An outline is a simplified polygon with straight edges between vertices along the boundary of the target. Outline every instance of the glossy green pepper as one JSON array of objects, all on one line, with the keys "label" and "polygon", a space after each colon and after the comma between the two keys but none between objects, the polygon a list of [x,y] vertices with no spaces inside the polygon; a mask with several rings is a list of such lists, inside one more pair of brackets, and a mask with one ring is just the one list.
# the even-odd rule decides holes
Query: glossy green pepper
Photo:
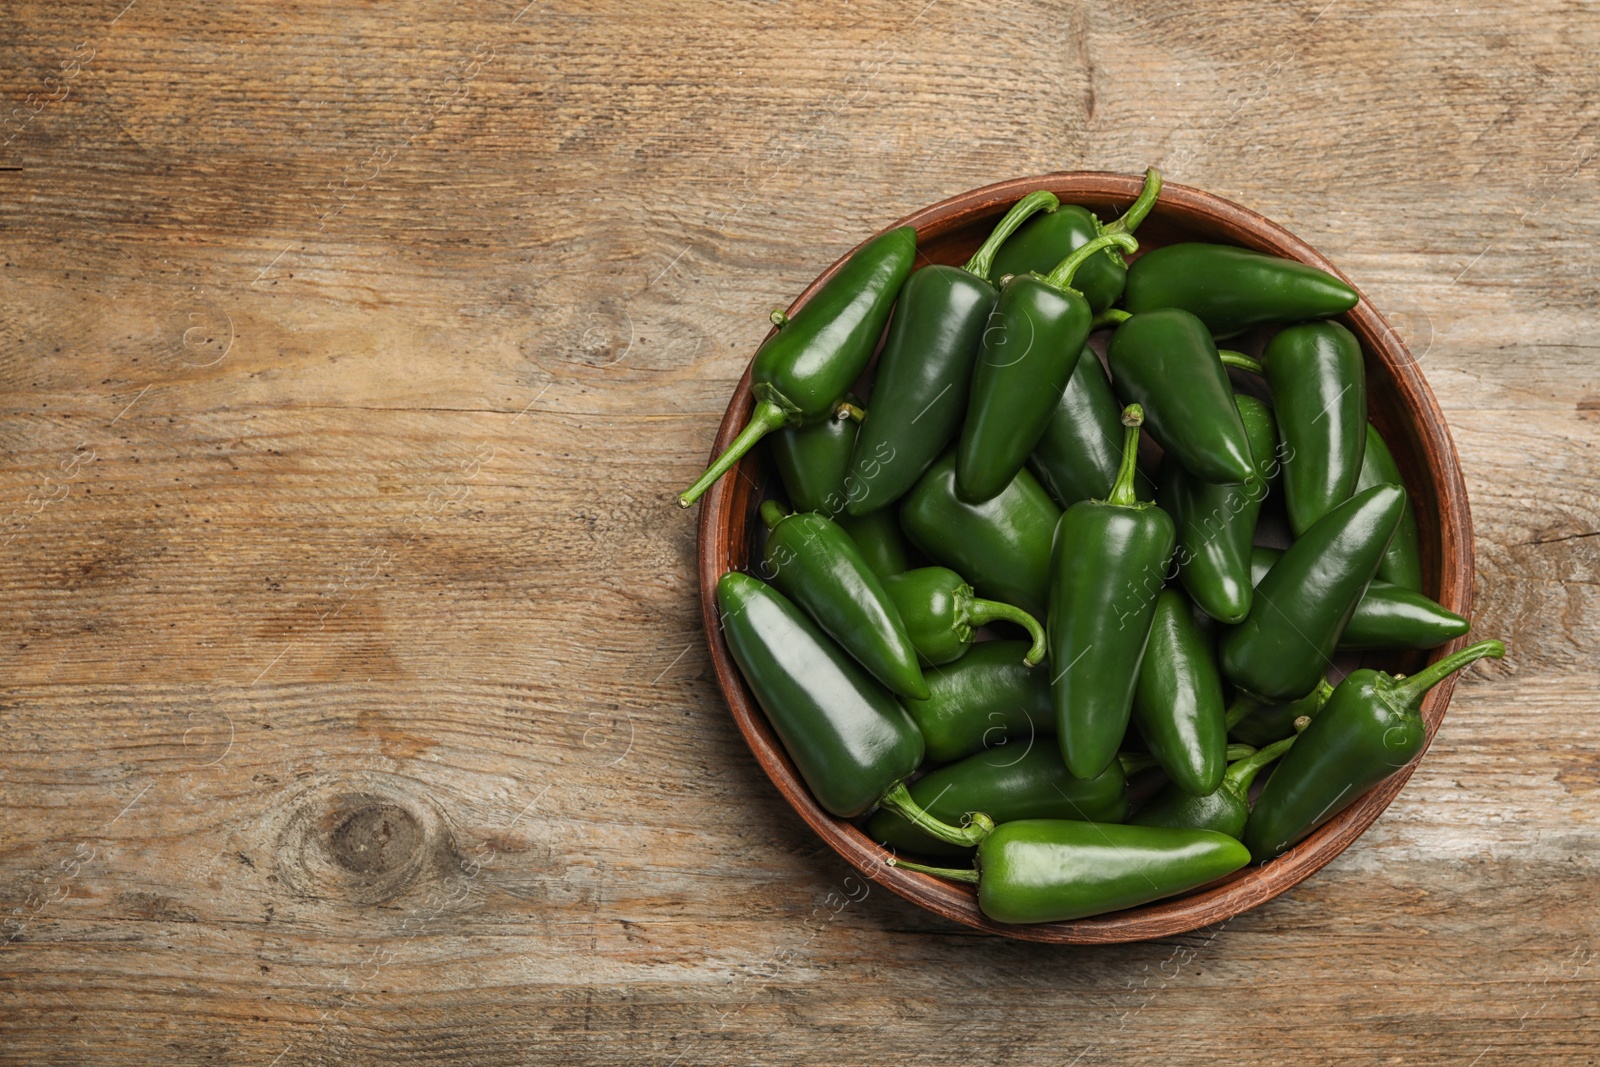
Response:
[{"label": "glossy green pepper", "polygon": [[[1161,174],[1154,168],[1148,168],[1141,194],[1121,217],[1105,225],[1087,208],[1076,205],[1062,205],[1034,218],[1002,246],[994,261],[994,277],[1031,273],[1046,273],[1064,258],[1096,238],[1108,233],[1133,233],[1155,205],[1161,188]],[[1122,293],[1128,269],[1126,262],[1114,249],[1107,249],[1105,254],[1087,261],[1078,272],[1073,284],[1097,314],[1109,308]],[[1094,495],[1103,497],[1106,489]]]},{"label": "glossy green pepper", "polygon": [[1023,739],[1030,745],[1035,736],[1054,735],[1055,723],[1047,671],[1028,667],[1023,658],[1031,652],[1028,642],[990,641],[976,644],[961,658],[925,675],[930,692],[929,699],[909,702],[907,709],[925,737],[927,759],[938,764],[954,761],[980,751]]},{"label": "glossy green pepper", "polygon": [[[1408,498],[1400,523],[1380,566],[1377,577],[1392,584],[1418,593],[1422,592],[1422,574],[1419,536],[1415,510]],[[1391,452],[1376,428],[1368,423],[1366,444],[1355,492],[1376,484],[1404,484]]]},{"label": "glossy green pepper", "polygon": [[1187,793],[1198,796],[1214,793],[1222,781],[1227,745],[1223,691],[1212,642],[1196,626],[1188,600],[1179,590],[1164,589],[1157,601],[1132,704],[1132,720],[1153,756],[1175,785]]},{"label": "glossy green pepper", "polygon": [[882,683],[898,695],[924,700],[929,694],[914,647],[895,603],[845,531],[825,516],[815,513],[787,513],[773,500],[761,504],[761,516],[768,528],[764,576],[804,609],[825,631]]},{"label": "glossy green pepper", "polygon": [[1089,336],[1093,313],[1080,293],[1070,287],[1074,274],[1083,262],[1114,245],[1130,252],[1138,247],[1132,236],[1119,233],[1099,237],[1075,251],[1046,276],[1027,274],[1011,276],[1002,286],[996,306],[983,335],[973,375],[967,412],[957,447],[957,487],[962,499],[975,503],[989,500],[1007,487],[1040,440]]},{"label": "glossy green pepper", "polygon": [[1136,314],[1116,329],[1106,351],[1114,391],[1126,403],[1138,403],[1145,409],[1150,435],[1175,460],[1198,479],[1219,484],[1243,484],[1253,473],[1252,456],[1227,372],[1204,325],[1189,312],[1171,308]]},{"label": "glossy green pepper", "polygon": [[1230,625],[1242,621],[1250,609],[1253,590],[1250,574],[1250,554],[1261,506],[1269,492],[1269,479],[1278,467],[1276,426],[1268,407],[1255,398],[1240,394],[1233,398],[1245,429],[1255,471],[1241,485],[1217,485],[1194,477],[1172,458],[1164,457],[1159,471],[1157,501],[1174,518],[1179,543],[1174,557],[1180,582],[1195,602],[1210,617]]},{"label": "glossy green pepper", "polygon": [[1287,550],[1256,587],[1250,612],[1244,621],[1224,634],[1219,645],[1223,676],[1247,693],[1264,701],[1279,703],[1295,700],[1313,690],[1330,662],[1341,634],[1373,576],[1398,522],[1406,494],[1400,486],[1382,485],[1360,493],[1329,512]]},{"label": "glossy green pepper", "polygon": [[1019,605],[1037,618],[1044,618],[1048,605],[1051,539],[1062,511],[1027,470],[1019,471],[1007,489],[981,504],[970,504],[957,496],[954,453],[948,453],[932,465],[900,505],[900,522],[910,541],[929,558],[966,576],[982,597]]},{"label": "glossy green pepper", "polygon": [[1484,641],[1444,657],[1404,681],[1370,668],[1355,671],[1341,682],[1324,708],[1299,737],[1268,780],[1250,816],[1243,838],[1257,862],[1269,860],[1286,851],[1418,756],[1428,741],[1420,707],[1427,691],[1454,672],[1486,656],[1501,657],[1506,649],[1500,641]]},{"label": "glossy green pepper", "polygon": [[1353,495],[1360,475],[1367,436],[1367,407],[1364,363],[1360,343],[1350,331],[1336,322],[1317,322],[1288,327],[1277,334],[1268,345],[1262,361],[1284,447],[1283,488],[1290,527],[1297,538],[1326,513]]},{"label": "glossy green pepper", "polygon": [[[1114,761],[1095,779],[1077,779],[1068,772],[1053,745],[1027,747],[1017,754],[1010,745],[982,752],[927,774],[910,786],[911,797],[934,818],[956,825],[970,812],[981,811],[1000,824],[1021,819],[1070,819],[1089,822],[1120,823],[1126,819],[1129,808],[1128,785],[1120,763]],[[867,835],[892,848],[931,856],[966,858],[972,848],[956,846],[929,836],[895,812],[879,811],[867,822]]]},{"label": "glossy green pepper", "polygon": [[1039,663],[1046,654],[1044,630],[1032,615],[1015,606],[977,597],[972,587],[956,572],[947,568],[935,566],[916,569],[885,579],[884,586],[898,609],[912,643],[922,658],[931,665],[947,664],[962,657],[972,645],[974,629],[992,622],[1004,621],[1020,626],[1028,632],[1033,644],[1024,661],[1031,666]]},{"label": "glossy green pepper", "polygon": [[915,229],[901,226],[864,243],[811,299],[771,335],[755,356],[749,375],[755,404],[747,426],[694,484],[679,497],[680,506],[689,507],[763,437],[783,426],[808,425],[830,417],[844,394],[866,368],[886,324],[897,295],[911,271],[916,250]]},{"label": "glossy green pepper", "polygon": [[1157,249],[1138,259],[1129,270],[1124,293],[1124,306],[1135,314],[1165,308],[1181,308],[1199,317],[1214,337],[1224,338],[1267,323],[1286,323],[1332,316],[1353,308],[1360,297],[1349,285],[1332,275],[1299,262],[1231,246],[1201,243],[1180,243]]},{"label": "glossy green pepper", "polygon": [[887,509],[856,517],[843,512],[834,516],[836,522],[851,536],[863,558],[881,579],[903,572],[911,566],[910,557],[896,516],[892,510]]},{"label": "glossy green pepper", "polygon": [[975,869],[953,870],[927,867],[891,857],[891,865],[977,885],[979,909],[993,921],[1009,923],[1033,923],[1071,920],[1128,908],[1191,890],[1238,870],[1249,862],[1249,852],[1235,839],[1215,832],[1060,820],[1019,820],[1000,825],[978,844]]},{"label": "glossy green pepper", "polygon": [[[1031,469],[1059,505],[1066,507],[1081,500],[1107,498],[1120,468],[1122,436],[1121,409],[1099,357],[1089,346],[1085,346],[1028,462]],[[1154,493],[1155,487],[1141,472],[1138,489],[1147,496]]]},{"label": "glossy green pepper", "polygon": [[817,512],[836,517],[846,504],[847,485],[862,411],[851,396],[836,407],[835,417],[811,425],[780,428],[768,438],[768,447],[791,505],[798,512]]},{"label": "glossy green pepper", "polygon": [[[1290,749],[1296,738],[1291,735],[1229,765],[1216,790],[1209,794],[1197,796],[1184,791],[1175,784],[1169,784],[1148,801],[1131,821],[1137,825],[1183,829],[1198,829],[1216,831],[1237,839],[1243,834],[1249,815],[1248,792],[1259,772]],[[1296,722],[1300,730],[1309,725],[1310,720],[1303,717]]]},{"label": "glossy green pepper", "polygon": [[1000,293],[988,280],[995,253],[1018,226],[1040,209],[1053,209],[1058,202],[1054,194],[1042,190],[1025,195],[1008,212],[964,267],[932,264],[913,273],[901,292],[873,380],[871,411],[856,443],[856,481],[846,507],[851,514],[863,515],[882,508],[903,496],[952,440],[965,414],[980,340]]},{"label": "glossy green pepper", "polygon": [[1134,694],[1159,594],[1173,553],[1175,536],[1172,521],[1156,504],[1137,501],[1133,483],[1142,411],[1132,404],[1124,412],[1125,437],[1119,477],[1106,501],[1080,501],[1064,512],[1054,534],[1048,628],[1054,704],[1059,742],[1068,768],[1079,778],[1097,777],[1114,758],[1129,723]]}]

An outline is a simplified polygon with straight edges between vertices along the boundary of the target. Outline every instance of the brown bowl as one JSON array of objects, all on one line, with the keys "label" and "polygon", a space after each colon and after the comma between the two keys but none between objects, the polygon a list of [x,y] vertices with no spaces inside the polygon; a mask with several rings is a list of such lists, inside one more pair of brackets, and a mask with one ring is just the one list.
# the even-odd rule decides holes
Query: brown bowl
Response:
[{"label": "brown bowl", "polygon": [[[1336,857],[1379,817],[1411,775],[1415,762],[1379,785],[1288,853],[1180,897],[1082,920],[1023,926],[993,922],[978,911],[975,888],[885,865],[890,854],[848,821],[833,817],[817,804],[746,686],[722,637],[716,607],[716,583],[723,573],[746,566],[754,518],[763,491],[760,463],[753,454],[714,486],[703,499],[699,525],[700,579],[703,617],[712,659],[733,716],[761,766],[795,810],[836,852],[872,880],[939,915],[1006,937],[1060,943],[1126,942],[1175,935],[1238,915],[1293,887]],[[1458,457],[1438,404],[1398,334],[1365,297],[1340,320],[1358,336],[1366,354],[1370,416],[1391,447],[1418,515],[1425,591],[1453,612],[1470,615],[1474,566],[1471,519]],[[1002,182],[952,197],[891,224],[916,227],[921,262],[962,264],[1009,206],[1030,190],[1048,188],[1064,202],[1087,205],[1106,218],[1119,214],[1140,192],[1141,178],[1106,173],[1072,172]],[[1154,210],[1137,232],[1142,251],[1181,241],[1198,240],[1230,243],[1294,259],[1343,277],[1335,267],[1303,240],[1246,208],[1196,189],[1166,183]],[[748,420],[753,406],[748,367],[732,396],[713,448],[713,456],[723,450]],[[1365,664],[1408,673],[1465,643],[1465,638],[1432,653],[1369,655]],[[1430,742],[1439,727],[1455,685],[1453,676],[1429,692],[1422,709]],[[841,267],[843,257],[814,281],[790,307],[792,315]]]}]

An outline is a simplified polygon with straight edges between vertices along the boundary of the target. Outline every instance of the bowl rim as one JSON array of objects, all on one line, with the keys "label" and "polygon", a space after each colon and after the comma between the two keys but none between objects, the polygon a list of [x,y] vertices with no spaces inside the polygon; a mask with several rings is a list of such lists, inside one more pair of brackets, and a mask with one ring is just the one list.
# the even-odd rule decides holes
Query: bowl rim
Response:
[{"label": "bowl rim", "polygon": [[[1411,776],[1436,734],[1456,684],[1455,674],[1431,690],[1421,707],[1427,734],[1422,754],[1293,848],[1266,864],[1251,866],[1189,894],[1082,920],[1026,925],[997,923],[978,911],[974,888],[886,864],[891,854],[848,821],[835,818],[816,803],[746,685],[721,634],[714,589],[745,541],[748,509],[734,507],[751,493],[736,478],[754,487],[752,455],[705,493],[698,522],[699,573],[703,623],[718,682],[734,719],[759,764],[794,810],[834,851],[873,882],[941,916],[990,933],[1021,940],[1069,944],[1119,943],[1176,935],[1233,918],[1296,886],[1338,856],[1382,814]],[[1421,439],[1428,479],[1439,497],[1439,603],[1469,618],[1475,572],[1471,514],[1457,452],[1438,402],[1399,335],[1354,284],[1361,299],[1340,319],[1358,335],[1369,358],[1385,363],[1400,385],[1398,400]],[[1030,190],[1049,189],[1065,203],[1131,203],[1143,185],[1142,177],[1095,171],[1065,171],[1007,180],[960,193],[905,216],[872,236],[906,225],[917,229],[919,252],[925,241],[1002,211]],[[1262,215],[1213,193],[1166,181],[1151,216],[1183,225],[1207,224],[1241,246],[1305,262],[1351,282],[1311,245]],[[723,416],[711,453],[718,455],[748,420],[753,404],[748,363]],[[845,263],[854,248],[822,272],[788,308],[792,316]],[[1467,644],[1465,636],[1429,653],[1430,662]]]}]

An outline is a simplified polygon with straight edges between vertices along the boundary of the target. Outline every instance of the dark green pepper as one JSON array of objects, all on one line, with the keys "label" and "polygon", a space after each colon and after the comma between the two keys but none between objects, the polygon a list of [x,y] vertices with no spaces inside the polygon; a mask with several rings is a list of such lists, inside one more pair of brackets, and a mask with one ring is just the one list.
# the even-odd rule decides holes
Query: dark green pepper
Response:
[{"label": "dark green pepper", "polygon": [[[1228,766],[1216,790],[1209,794],[1198,796],[1184,791],[1174,783],[1163,788],[1143,806],[1131,821],[1137,825],[1183,829],[1212,830],[1237,839],[1242,836],[1250,813],[1247,793],[1260,771],[1287,752],[1295,741],[1295,736],[1271,744]],[[1310,720],[1303,717],[1298,721],[1300,730],[1309,725]]]},{"label": "dark green pepper", "polygon": [[[1018,755],[1008,746],[981,752],[928,774],[909,786],[912,798],[934,818],[957,825],[969,812],[982,811],[998,824],[1023,819],[1070,819],[1089,822],[1120,823],[1126,819],[1129,808],[1128,784],[1120,763],[1114,761],[1095,779],[1077,779],[1068,772],[1053,745],[1027,747]],[[879,811],[869,821],[865,830],[870,837],[892,848],[931,856],[966,858],[972,850],[935,839],[917,828],[895,812]]]},{"label": "dark green pepper", "polygon": [[[1108,233],[1133,233],[1155,205],[1161,188],[1161,174],[1154,168],[1148,168],[1141,194],[1121,217],[1105,225],[1087,208],[1076,205],[1062,205],[1033,219],[1002,246],[994,261],[994,277],[1031,273],[1046,273],[1064,258],[1096,238]],[[1115,250],[1107,249],[1104,255],[1092,258],[1081,267],[1074,281],[1074,288],[1081,292],[1096,315],[1108,309],[1122,293],[1128,269],[1127,264]],[[1093,495],[1103,497],[1107,489]]]},{"label": "dark green pepper", "polygon": [[[1419,537],[1415,509],[1408,498],[1400,523],[1379,568],[1378,579],[1418,593],[1422,591],[1422,575]],[[1369,423],[1361,468],[1355,491],[1360,491],[1376,484],[1404,484],[1391,452],[1376,428]]]},{"label": "dark green pepper", "polygon": [[957,487],[964,501],[986,502],[1006,488],[1040,440],[1088,338],[1094,316],[1083,296],[1071,287],[1073,276],[1082,263],[1114,244],[1130,252],[1138,247],[1132,236],[1119,233],[1099,237],[1075,251],[1046,276],[1027,274],[1011,276],[1004,284],[982,339],[973,375],[969,403],[957,448]]},{"label": "dark green pepper", "polygon": [[1196,627],[1188,599],[1179,591],[1168,588],[1159,594],[1132,705],[1132,719],[1154,758],[1177,787],[1197,797],[1217,790],[1226,766],[1227,731],[1221,678],[1216,664],[1213,643]]},{"label": "dark green pepper", "polygon": [[1232,246],[1201,243],[1180,243],[1157,249],[1138,259],[1129,270],[1124,293],[1124,307],[1136,314],[1164,308],[1181,308],[1198,316],[1215,338],[1229,337],[1259,325],[1328,317],[1352,309],[1360,297],[1342,280],[1302,263]]},{"label": "dark green pepper", "polygon": [[873,380],[871,410],[856,443],[856,482],[846,507],[851,514],[863,515],[882,508],[903,496],[947,446],[962,423],[981,337],[1000,293],[988,280],[995,253],[1018,226],[1040,209],[1053,209],[1058,201],[1051,192],[1040,190],[1023,197],[1014,205],[963,268],[933,263],[913,273],[901,292]]},{"label": "dark green pepper", "polygon": [[974,629],[992,622],[1009,622],[1026,629],[1033,645],[1024,660],[1030,666],[1037,664],[1046,654],[1045,636],[1042,628],[1032,615],[1015,606],[976,597],[973,589],[956,571],[935,566],[916,569],[885,579],[884,586],[898,609],[912,643],[922,658],[932,665],[947,664],[962,657],[972,645]]},{"label": "dark green pepper", "polygon": [[791,505],[798,512],[817,512],[836,517],[845,506],[847,486],[862,410],[848,397],[836,409],[834,417],[812,425],[780,428],[768,438],[768,446]]},{"label": "dark green pepper", "polygon": [[955,454],[948,453],[932,465],[900,505],[900,522],[910,541],[934,562],[950,567],[967,578],[983,597],[1019,605],[1039,619],[1047,612],[1051,540],[1062,511],[1027,470],[1019,471],[1009,486],[1000,494],[980,504],[967,503],[956,494]]},{"label": "dark green pepper", "polygon": [[1121,471],[1111,493],[1105,501],[1080,501],[1064,512],[1055,532],[1051,562],[1049,633],[1053,701],[1063,758],[1076,777],[1095,778],[1114,759],[1127,727],[1158,597],[1173,553],[1175,534],[1171,519],[1156,504],[1137,501],[1133,483],[1142,411],[1132,404],[1124,412],[1125,435]]},{"label": "dark green pepper", "polygon": [[1283,489],[1290,526],[1296,538],[1320,518],[1355,492],[1367,438],[1367,406],[1364,363],[1360,343],[1348,329],[1335,322],[1316,322],[1285,328],[1266,347],[1263,363],[1283,445]]},{"label": "dark green pepper", "polygon": [[870,360],[899,291],[910,272],[916,251],[915,229],[901,226],[864,243],[826,284],[761,346],[751,366],[750,378],[755,404],[747,426],[694,484],[679,497],[680,506],[689,507],[763,437],[782,426],[809,425],[827,419]]},{"label": "dark green pepper", "polygon": [[1404,681],[1370,668],[1355,671],[1341,682],[1324,708],[1299,737],[1268,780],[1247,823],[1243,839],[1257,861],[1266,861],[1283,853],[1418,756],[1426,745],[1427,734],[1419,709],[1428,690],[1454,672],[1486,656],[1502,657],[1505,650],[1502,642],[1489,640],[1475,644],[1437,661]]},{"label": "dark green pepper", "polygon": [[1199,607],[1213,618],[1230,625],[1242,621],[1251,606],[1250,552],[1261,507],[1269,491],[1268,481],[1278,467],[1276,429],[1271,412],[1262,402],[1246,395],[1233,396],[1246,434],[1255,470],[1242,485],[1217,485],[1194,477],[1172,458],[1164,457],[1159,471],[1157,501],[1172,516],[1179,536],[1175,559],[1181,583]]},{"label": "dark green pepper", "polygon": [[909,554],[897,518],[892,510],[885,509],[862,516],[854,516],[844,513],[834,515],[835,520],[853,539],[865,560],[881,579],[903,572],[910,567]]},{"label": "dark green pepper", "polygon": [[925,737],[927,759],[936,763],[952,762],[982,750],[1004,745],[1013,740],[1053,734],[1056,728],[1047,672],[1029,668],[1023,660],[1031,649],[1027,642],[993,641],[976,644],[961,658],[925,675],[930,692],[929,699],[909,702],[907,709]]},{"label": "dark green pepper", "polygon": [[[1063,508],[1085,499],[1104,499],[1110,492],[1120,467],[1122,438],[1121,409],[1099,357],[1089,346],[1085,346],[1029,460],[1029,465],[1050,494]],[[1146,496],[1154,493],[1154,485],[1141,473],[1139,487]]]},{"label": "dark green pepper", "polygon": [[1217,832],[1057,820],[1019,820],[1000,825],[979,843],[973,870],[934,869],[891,857],[891,865],[977,885],[979,909],[993,921],[1009,923],[1033,923],[1071,920],[1128,908],[1191,890],[1238,870],[1249,862],[1249,853],[1237,840]]},{"label": "dark green pepper", "polygon": [[764,576],[797,603],[836,641],[882,683],[899,695],[917,699],[925,699],[929,694],[914,647],[893,600],[845,531],[825,516],[815,513],[786,514],[774,500],[761,504],[761,517],[769,529]]},{"label": "dark green pepper", "polygon": [[1406,494],[1400,486],[1382,485],[1360,493],[1329,512],[1287,550],[1256,587],[1247,619],[1224,634],[1219,645],[1223,676],[1247,693],[1264,701],[1278,703],[1295,700],[1313,690],[1329,663],[1343,631],[1373,575],[1398,522]]},{"label": "dark green pepper", "polygon": [[1196,316],[1179,309],[1162,309],[1135,315],[1118,327],[1106,349],[1114,391],[1126,403],[1137,403],[1145,408],[1150,435],[1175,460],[1198,479],[1219,484],[1243,484],[1254,471],[1245,428],[1235,405],[1231,383],[1210,334]]}]

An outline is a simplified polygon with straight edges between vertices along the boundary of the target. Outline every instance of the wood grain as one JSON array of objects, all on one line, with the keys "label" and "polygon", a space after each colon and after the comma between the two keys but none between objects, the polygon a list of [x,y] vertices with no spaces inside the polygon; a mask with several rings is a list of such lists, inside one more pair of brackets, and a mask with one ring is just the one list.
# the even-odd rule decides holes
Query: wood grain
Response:
[{"label": "wood grain", "polygon": [[[0,840],[0,1061],[19,1063],[710,1063],[1237,1062],[1590,1063],[1597,1053],[1600,740],[1594,722],[1600,396],[1593,340],[1600,264],[1594,19],[1569,4],[1502,10],[1420,3],[1147,3],[567,5],[21,1],[0,10],[0,201]],[[861,882],[787,808],[750,758],[711,679],[696,597],[694,524],[670,498],[697,470],[766,316],[866,233],[924,204],[1007,176],[1073,168],[1137,173],[1147,164],[1279,220],[1339,264],[1406,335],[1450,423],[1474,506],[1477,628],[1511,644],[1508,660],[1467,674],[1428,758],[1386,815],[1339,859],[1278,901],[1225,924],[1159,943],[1064,950],[972,935]]]}]

